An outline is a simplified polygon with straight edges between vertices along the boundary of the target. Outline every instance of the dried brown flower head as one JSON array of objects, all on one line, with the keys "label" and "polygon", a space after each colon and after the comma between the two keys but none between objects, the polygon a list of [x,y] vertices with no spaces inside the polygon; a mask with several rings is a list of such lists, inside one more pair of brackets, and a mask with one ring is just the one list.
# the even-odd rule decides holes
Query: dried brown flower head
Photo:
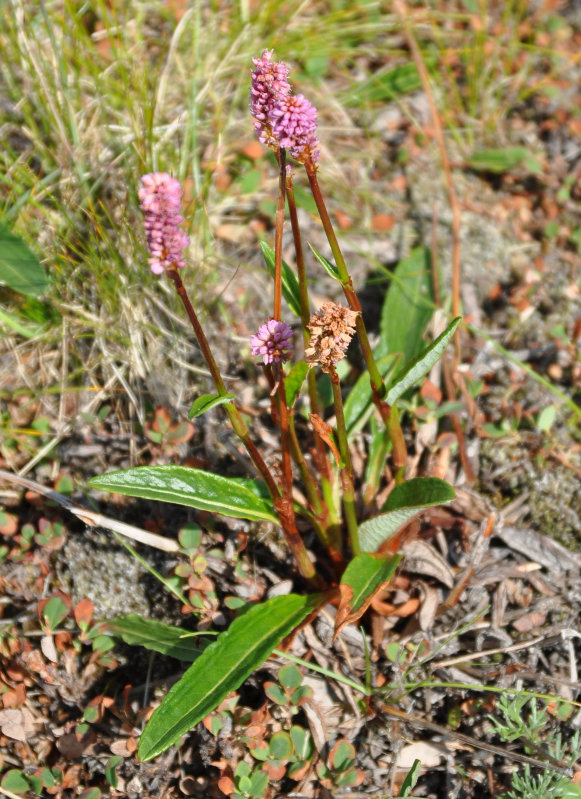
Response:
[{"label": "dried brown flower head", "polygon": [[336,364],[344,357],[355,330],[355,325],[358,312],[352,310],[339,304],[330,302],[325,304],[312,316],[308,326],[311,336],[309,343],[305,350],[306,362],[312,365],[319,364],[324,372],[332,373]]}]

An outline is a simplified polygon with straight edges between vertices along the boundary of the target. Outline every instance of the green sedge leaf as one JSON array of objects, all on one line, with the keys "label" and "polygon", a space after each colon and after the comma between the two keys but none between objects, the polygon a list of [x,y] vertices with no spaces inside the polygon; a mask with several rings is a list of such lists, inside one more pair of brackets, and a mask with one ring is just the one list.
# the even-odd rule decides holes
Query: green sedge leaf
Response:
[{"label": "green sedge leaf", "polygon": [[285,379],[286,402],[288,409],[293,407],[300,393],[303,384],[309,370],[307,363],[303,359],[295,363]]},{"label": "green sedge leaf", "polygon": [[392,406],[402,395],[422,377],[429,372],[432,367],[441,357],[448,343],[454,334],[462,318],[458,316],[438,337],[413,360],[395,375],[386,397],[386,402]]},{"label": "green sedge leaf", "polygon": [[183,505],[238,518],[268,521],[278,524],[278,518],[264,486],[260,481],[243,478],[230,478],[183,466],[163,465],[165,466],[147,466],[111,472],[93,478],[88,482],[92,488],[131,496]]},{"label": "green sedge leaf", "polygon": [[[357,380],[350,390],[344,405],[345,422],[348,435],[352,435],[364,428],[372,412],[373,407],[372,400],[372,392],[369,374],[366,370]],[[390,353],[377,361],[377,366],[383,378],[387,380],[390,374],[395,367],[399,359],[396,355]]]},{"label": "green sedge leaf", "polygon": [[235,398],[234,394],[217,395],[215,394],[202,394],[193,403],[188,413],[188,419],[192,419],[208,411],[213,408],[231,401]]},{"label": "green sedge leaf", "polygon": [[0,280],[13,290],[21,294],[35,297],[44,294],[50,285],[47,273],[37,257],[31,250],[22,238],[12,233],[10,229],[4,224],[0,222]]},{"label": "green sedge leaf", "polygon": [[424,247],[418,247],[411,252],[410,256],[402,260],[390,276],[391,280],[382,309],[380,324],[380,341],[374,352],[375,358],[379,359],[389,353],[401,353],[403,357],[403,364],[413,360],[423,347],[422,335],[433,313],[434,303],[431,270],[431,258],[429,250]]},{"label": "green sedge leaf", "polygon": [[220,634],[215,642],[211,643],[170,690],[160,705],[153,713],[140,739],[139,756],[141,760],[148,760],[166,750],[217,706],[228,693],[237,689],[252,672],[263,663],[280,641],[294,630],[322,601],[321,595],[303,596],[292,594],[271,598],[265,602],[254,606],[232,622],[228,630]]},{"label": "green sedge leaf", "polygon": [[[292,313],[299,318],[301,317],[301,310],[300,293],[298,280],[294,272],[283,259],[282,266],[282,293]],[[267,266],[271,275],[274,277],[275,273],[275,253],[272,247],[265,242],[261,240],[260,247]]]},{"label": "green sedge leaf", "polygon": [[207,643],[201,644],[197,636],[189,635],[182,629],[150,619],[143,618],[137,614],[128,614],[128,615],[116,618],[106,623],[106,631],[121,638],[126,643],[130,645],[137,645],[175,658],[183,661],[192,662],[199,656]]},{"label": "green sedge leaf", "polygon": [[123,757],[119,755],[114,755],[109,759],[105,768],[105,777],[107,781],[111,786],[114,790],[117,786],[118,782],[118,778],[116,772],[116,768],[120,765],[123,760]]},{"label": "green sedge leaf", "polygon": [[324,256],[316,250],[314,246],[308,243],[311,250],[318,261],[324,268],[329,275],[331,277],[341,283],[341,280],[337,267],[333,264]]},{"label": "green sedge leaf", "polygon": [[43,329],[41,325],[29,325],[21,321],[21,317],[6,312],[0,309],[0,321],[16,333],[27,339],[31,339],[41,334]]}]

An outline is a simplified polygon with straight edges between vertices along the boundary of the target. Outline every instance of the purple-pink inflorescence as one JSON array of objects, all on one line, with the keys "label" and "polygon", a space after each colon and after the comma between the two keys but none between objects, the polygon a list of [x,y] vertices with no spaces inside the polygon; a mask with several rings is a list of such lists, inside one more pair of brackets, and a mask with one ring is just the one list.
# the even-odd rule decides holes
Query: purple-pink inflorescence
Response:
[{"label": "purple-pink inflorescence", "polygon": [[273,52],[265,49],[260,58],[253,58],[253,64],[251,88],[251,112],[255,122],[255,129],[261,142],[275,150],[279,148],[287,149],[292,156],[303,163],[309,161],[315,163],[319,155],[316,133],[317,125],[317,109],[301,94],[292,97],[291,87],[288,81],[289,67],[283,62],[272,61]]},{"label": "purple-pink inflorescence", "polygon": [[272,62],[272,51],[264,50],[260,58],[253,58],[254,69],[251,74],[252,79],[251,86],[251,113],[255,120],[255,129],[261,142],[269,146],[276,146],[277,142],[272,135],[272,112],[278,100],[289,95],[291,90],[288,80],[289,68],[284,62]]},{"label": "purple-pink inflorescence", "polygon": [[316,135],[317,125],[317,109],[301,94],[294,96],[281,97],[277,102],[272,111],[272,132],[280,147],[287,149],[292,156],[302,162],[309,160],[313,162],[317,161],[319,155]]},{"label": "purple-pink inflorescence", "polygon": [[250,342],[253,356],[262,356],[265,365],[288,360],[290,357],[293,349],[292,336],[292,330],[289,325],[279,320],[271,319],[268,322],[261,326],[256,334],[252,336]]},{"label": "purple-pink inflorescence", "polygon": [[180,211],[183,192],[180,182],[166,173],[156,172],[143,175],[138,193],[141,206],[145,216],[144,223],[148,248],[151,255],[149,261],[152,271],[156,274],[161,274],[166,270],[174,270],[185,266],[184,251],[190,242],[188,236],[180,227],[183,221]]}]

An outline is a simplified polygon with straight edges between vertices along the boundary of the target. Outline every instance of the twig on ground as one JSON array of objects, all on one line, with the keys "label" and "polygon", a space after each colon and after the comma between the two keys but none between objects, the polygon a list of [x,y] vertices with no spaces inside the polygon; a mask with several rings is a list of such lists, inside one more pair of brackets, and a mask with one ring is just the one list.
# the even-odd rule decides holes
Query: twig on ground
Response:
[{"label": "twig on ground", "polygon": [[69,498],[32,480],[0,470],[0,478],[19,485],[58,503],[90,527],[101,527],[120,534],[131,539],[166,552],[176,552],[180,549],[178,542],[125,523],[112,519],[73,503]]}]

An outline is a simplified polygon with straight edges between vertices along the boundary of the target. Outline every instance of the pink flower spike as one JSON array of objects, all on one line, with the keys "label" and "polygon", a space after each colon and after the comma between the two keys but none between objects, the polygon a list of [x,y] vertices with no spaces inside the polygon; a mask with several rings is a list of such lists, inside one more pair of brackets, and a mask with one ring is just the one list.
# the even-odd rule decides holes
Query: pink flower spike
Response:
[{"label": "pink flower spike", "polygon": [[287,361],[290,357],[293,349],[292,336],[292,330],[288,324],[278,320],[270,319],[268,322],[261,326],[256,334],[252,336],[250,342],[253,356],[262,356],[264,365]]},{"label": "pink flower spike", "polygon": [[304,163],[308,160],[316,162],[319,156],[318,141],[316,137],[317,123],[317,109],[300,93],[299,95],[281,97],[272,110],[272,133],[281,148],[287,149],[291,156]]},{"label": "pink flower spike", "polygon": [[290,94],[291,90],[288,80],[289,68],[284,62],[272,62],[273,51],[264,50],[260,58],[252,58],[254,67],[251,73],[251,113],[255,121],[254,125],[260,141],[270,147],[277,148],[277,141],[272,135],[272,112],[277,100]]},{"label": "pink flower spike", "polygon": [[148,248],[151,255],[149,262],[152,271],[158,275],[167,270],[174,270],[185,266],[184,251],[189,244],[189,237],[180,227],[183,221],[180,211],[183,193],[180,182],[166,173],[157,172],[143,175],[138,192],[139,200],[145,217],[144,224]]}]

